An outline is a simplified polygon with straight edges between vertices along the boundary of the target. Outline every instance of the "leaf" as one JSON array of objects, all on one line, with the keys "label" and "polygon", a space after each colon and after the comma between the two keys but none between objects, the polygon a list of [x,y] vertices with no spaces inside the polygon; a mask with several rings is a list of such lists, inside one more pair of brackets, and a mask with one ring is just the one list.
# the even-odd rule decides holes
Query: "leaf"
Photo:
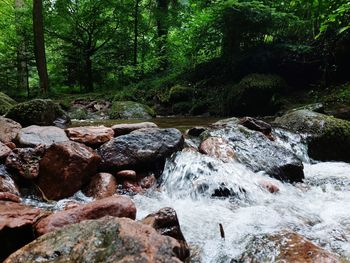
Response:
[{"label": "leaf", "polygon": [[338,34],[341,34],[347,30],[350,29],[350,25],[343,27],[339,30]]}]

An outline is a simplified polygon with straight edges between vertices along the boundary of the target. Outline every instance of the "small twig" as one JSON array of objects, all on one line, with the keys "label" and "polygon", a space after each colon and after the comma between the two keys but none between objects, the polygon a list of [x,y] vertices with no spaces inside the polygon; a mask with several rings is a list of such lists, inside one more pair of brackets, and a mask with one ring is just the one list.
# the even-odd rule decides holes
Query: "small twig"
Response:
[{"label": "small twig", "polygon": [[220,234],[222,239],[225,239],[225,234],[223,226],[220,222],[219,224],[220,230]]}]

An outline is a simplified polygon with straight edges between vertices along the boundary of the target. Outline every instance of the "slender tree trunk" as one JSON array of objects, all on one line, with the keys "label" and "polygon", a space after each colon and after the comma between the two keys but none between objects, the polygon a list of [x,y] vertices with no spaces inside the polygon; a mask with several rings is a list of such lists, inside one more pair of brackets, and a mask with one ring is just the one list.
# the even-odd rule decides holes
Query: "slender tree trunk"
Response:
[{"label": "slender tree trunk", "polygon": [[168,13],[169,5],[169,0],[157,0],[157,9],[156,22],[157,26],[158,44],[158,54],[160,62],[160,70],[164,70],[168,67],[167,50],[166,51],[168,33],[169,29]]},{"label": "slender tree trunk", "polygon": [[47,94],[49,87],[49,80],[48,76],[46,59],[45,48],[44,30],[43,19],[43,9],[42,0],[33,0],[33,21],[34,43],[35,57],[36,61],[36,65],[38,72],[40,83],[40,89],[42,94]]},{"label": "slender tree trunk", "polygon": [[90,55],[86,55],[85,60],[85,66],[86,80],[85,85],[84,85],[87,92],[93,92],[94,90],[93,79],[92,62],[91,57]]},{"label": "slender tree trunk", "polygon": [[135,67],[136,66],[138,62],[138,25],[139,19],[138,21],[139,15],[139,6],[140,0],[136,0],[134,14],[134,54],[133,59],[134,59],[133,63]]},{"label": "slender tree trunk", "polygon": [[21,22],[22,21],[19,13],[24,6],[24,1],[22,0],[15,0],[16,20],[17,20],[16,27],[16,33],[18,38],[17,53],[17,87],[19,91],[28,90],[29,86],[28,76],[28,72],[27,57],[26,53],[27,50],[24,32],[21,29],[20,21]]}]

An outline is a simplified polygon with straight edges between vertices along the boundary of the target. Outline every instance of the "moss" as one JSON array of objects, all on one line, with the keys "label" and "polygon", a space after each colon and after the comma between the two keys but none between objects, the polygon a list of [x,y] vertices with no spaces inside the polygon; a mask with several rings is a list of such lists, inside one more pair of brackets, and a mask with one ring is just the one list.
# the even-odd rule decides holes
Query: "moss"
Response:
[{"label": "moss", "polygon": [[1,92],[0,93],[0,115],[3,115],[10,109],[15,105],[16,105],[16,101],[15,101],[11,98],[5,94]]},{"label": "moss", "polygon": [[71,119],[83,120],[87,119],[88,115],[88,113],[87,109],[83,108],[76,108],[70,112],[69,115]]},{"label": "moss", "polygon": [[153,109],[146,105],[138,103],[131,101],[113,101],[111,109],[109,111],[109,117],[112,119],[148,119],[154,117],[156,115]]},{"label": "moss", "polygon": [[176,85],[172,87],[169,92],[169,101],[172,102],[188,101],[192,99],[194,92],[193,93],[193,88],[179,85]]},{"label": "moss", "polygon": [[173,105],[172,109],[175,115],[176,114],[182,114],[186,115],[190,114],[190,111],[192,107],[192,103],[190,102],[178,102]]}]

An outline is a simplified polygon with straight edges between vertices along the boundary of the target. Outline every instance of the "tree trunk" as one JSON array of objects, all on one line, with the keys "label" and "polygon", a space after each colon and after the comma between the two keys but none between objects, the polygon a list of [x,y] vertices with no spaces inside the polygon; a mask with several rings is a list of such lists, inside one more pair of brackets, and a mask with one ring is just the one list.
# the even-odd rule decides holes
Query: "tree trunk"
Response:
[{"label": "tree trunk", "polygon": [[156,22],[157,26],[158,44],[158,50],[159,62],[160,70],[164,70],[168,67],[167,50],[166,51],[168,33],[169,29],[168,13],[169,5],[169,0],[157,0],[157,7]]},{"label": "tree trunk", "polygon": [[33,21],[34,43],[34,49],[35,53],[36,65],[39,77],[40,83],[40,90],[43,95],[47,94],[49,87],[49,80],[48,78],[47,67],[45,49],[44,31],[43,18],[43,9],[42,0],[33,0]]},{"label": "tree trunk", "polygon": [[134,14],[134,57],[133,55],[134,60],[133,62],[134,66],[136,66],[138,62],[138,26],[139,8],[139,4],[140,0],[136,0]]},{"label": "tree trunk", "polygon": [[90,55],[86,55],[85,60],[85,68],[86,78],[85,85],[84,85],[87,92],[93,92],[94,90],[93,80],[92,63],[91,57]]},{"label": "tree trunk", "polygon": [[19,14],[20,9],[24,7],[24,1],[22,0],[15,0],[16,20],[17,21],[16,26],[16,33],[18,38],[17,51],[17,87],[19,91],[27,90],[29,89],[28,72],[27,54],[26,53],[27,50],[24,32],[21,30],[21,26],[20,23],[22,20]]}]

